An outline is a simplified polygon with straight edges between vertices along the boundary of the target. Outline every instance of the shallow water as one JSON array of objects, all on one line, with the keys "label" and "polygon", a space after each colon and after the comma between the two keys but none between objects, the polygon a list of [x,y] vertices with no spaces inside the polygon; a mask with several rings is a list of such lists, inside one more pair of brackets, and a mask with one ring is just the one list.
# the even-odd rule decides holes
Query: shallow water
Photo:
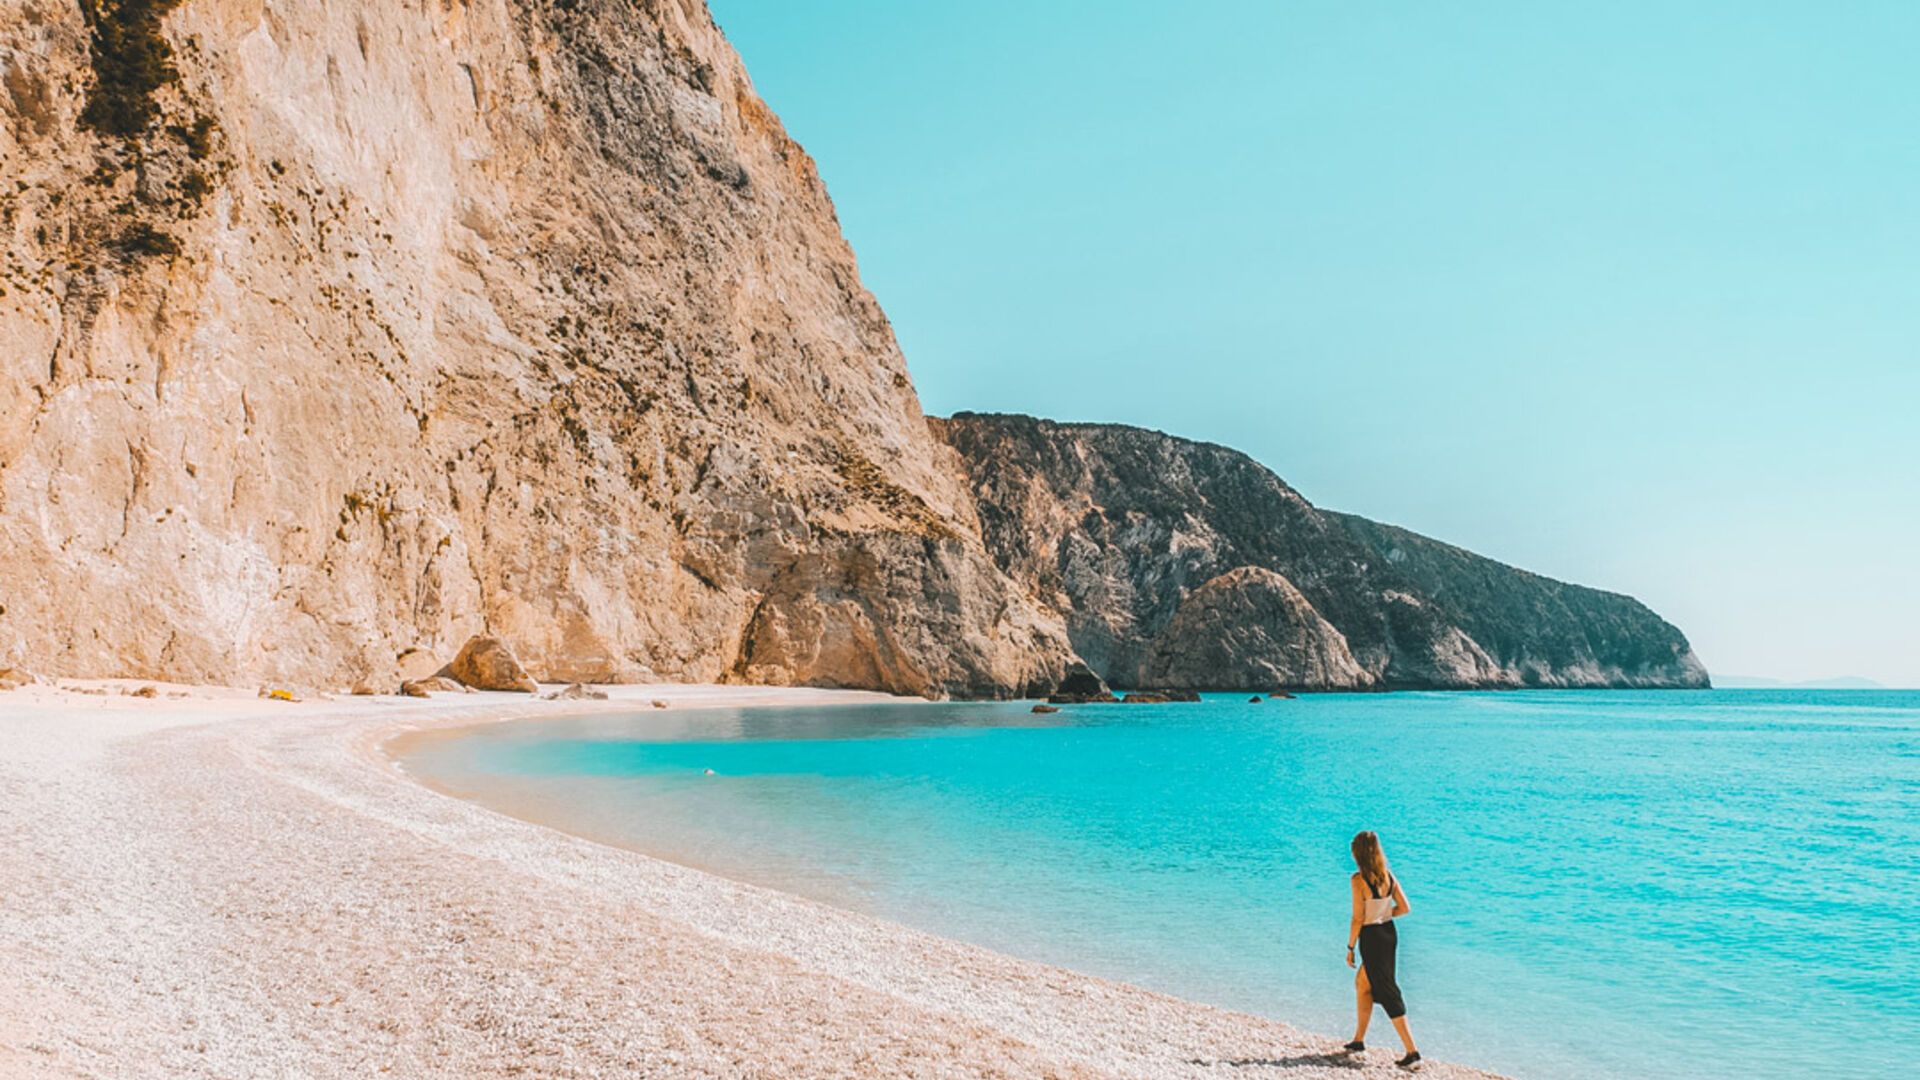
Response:
[{"label": "shallow water", "polygon": [[[1424,1052],[1535,1078],[1907,1076],[1920,1007],[1910,987],[1920,962],[1910,908],[1920,893],[1920,692],[1717,691],[1318,695],[1251,705],[1239,694],[1186,705],[1068,707],[1056,716],[1031,716],[1025,704],[923,704],[662,712],[486,726],[408,750],[407,768],[456,793],[579,833],[1021,955],[1282,1019],[1344,1038],[1352,1022],[1350,974],[1344,966],[1350,834],[1377,828],[1414,909],[1401,924],[1400,984]],[[1369,1041],[1392,1047],[1392,1031],[1378,1015]]]}]

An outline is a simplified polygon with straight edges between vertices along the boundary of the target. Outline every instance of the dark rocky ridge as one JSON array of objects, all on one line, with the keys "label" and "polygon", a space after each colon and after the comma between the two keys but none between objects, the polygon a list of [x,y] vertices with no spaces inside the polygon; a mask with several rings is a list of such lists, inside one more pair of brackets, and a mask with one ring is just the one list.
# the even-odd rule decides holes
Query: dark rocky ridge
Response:
[{"label": "dark rocky ridge", "polygon": [[1065,617],[1071,643],[1092,669],[1115,686],[1222,689],[1270,688],[1705,687],[1708,676],[1679,630],[1631,597],[1547,579],[1392,526],[1317,508],[1266,468],[1238,451],[1121,425],[1063,424],[1023,416],[962,413],[930,425],[961,457],[988,546],[1001,568]]}]

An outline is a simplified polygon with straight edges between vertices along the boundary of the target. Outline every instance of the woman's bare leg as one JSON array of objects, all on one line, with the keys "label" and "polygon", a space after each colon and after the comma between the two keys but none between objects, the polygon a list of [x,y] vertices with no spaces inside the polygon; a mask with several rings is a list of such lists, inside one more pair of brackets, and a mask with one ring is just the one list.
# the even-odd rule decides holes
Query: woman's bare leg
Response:
[{"label": "woman's bare leg", "polygon": [[1407,1052],[1412,1053],[1417,1050],[1405,1016],[1392,1018],[1393,1025]]},{"label": "woman's bare leg", "polygon": [[1369,1026],[1374,1004],[1365,970],[1361,968],[1356,975],[1357,1015],[1355,1034],[1352,1041],[1363,1042]]}]

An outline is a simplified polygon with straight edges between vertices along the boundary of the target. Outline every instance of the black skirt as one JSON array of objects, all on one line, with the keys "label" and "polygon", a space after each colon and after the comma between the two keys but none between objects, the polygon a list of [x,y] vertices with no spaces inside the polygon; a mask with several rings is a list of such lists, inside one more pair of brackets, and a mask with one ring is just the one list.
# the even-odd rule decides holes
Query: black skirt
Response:
[{"label": "black skirt", "polygon": [[1389,1018],[1396,1019],[1405,1015],[1405,1006],[1395,975],[1397,944],[1397,931],[1393,920],[1382,923],[1362,925],[1358,939],[1359,949],[1373,1000],[1384,1009]]}]

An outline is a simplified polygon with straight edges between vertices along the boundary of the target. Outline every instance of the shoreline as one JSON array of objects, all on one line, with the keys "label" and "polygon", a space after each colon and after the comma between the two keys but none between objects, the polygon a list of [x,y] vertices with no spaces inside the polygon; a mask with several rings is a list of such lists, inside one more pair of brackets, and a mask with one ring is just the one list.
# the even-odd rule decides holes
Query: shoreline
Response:
[{"label": "shoreline", "polygon": [[[497,693],[276,702],[239,691],[118,680],[65,682],[107,694],[39,686],[0,693],[0,794],[11,806],[0,830],[0,1072],[28,1077],[301,1075],[542,1076],[1400,1076],[1384,1044],[1359,1068],[1334,1054],[1339,1041],[1275,1022],[1015,958],[539,825],[431,789],[384,751],[392,739],[477,724],[648,708],[654,697],[679,710],[704,706],[823,705],[898,700],[869,692],[674,684],[609,687],[609,701],[543,701]],[[1484,1072],[1433,1061],[1426,1075],[1488,1078]],[[150,700],[122,695],[142,684],[158,688]]]}]

